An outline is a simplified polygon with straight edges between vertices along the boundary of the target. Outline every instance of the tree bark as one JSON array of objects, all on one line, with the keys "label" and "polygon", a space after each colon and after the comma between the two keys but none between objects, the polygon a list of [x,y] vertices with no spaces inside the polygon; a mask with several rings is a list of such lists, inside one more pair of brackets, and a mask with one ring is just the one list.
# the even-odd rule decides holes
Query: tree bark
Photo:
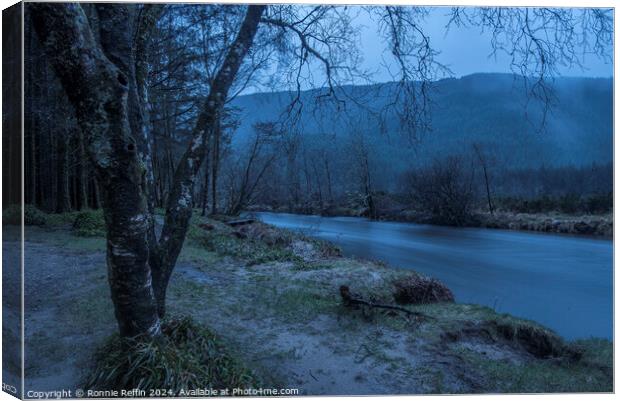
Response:
[{"label": "tree bark", "polygon": [[103,204],[107,233],[107,253],[108,277],[120,334],[125,337],[157,336],[161,331],[153,290],[151,274],[147,264],[148,254],[147,234],[148,224],[148,212],[146,195],[143,189],[145,170],[138,155],[136,143],[131,134],[127,104],[129,77],[105,56],[101,48],[95,41],[82,7],[76,3],[27,3],[31,10],[33,23],[48,58],[55,70],[75,110],[79,125],[86,136],[87,149],[103,192]]},{"label": "tree bark", "polygon": [[211,184],[212,188],[211,193],[212,198],[211,213],[213,215],[217,214],[217,183],[219,171],[220,155],[220,145],[222,132],[221,121],[219,121],[217,125],[213,136],[212,165],[212,175]]},{"label": "tree bark", "polygon": [[205,217],[206,213],[208,200],[209,184],[210,167],[209,158],[209,151],[208,146],[205,146],[205,150],[204,161],[205,165],[204,172],[204,178],[201,203],[202,208],[201,215]]}]

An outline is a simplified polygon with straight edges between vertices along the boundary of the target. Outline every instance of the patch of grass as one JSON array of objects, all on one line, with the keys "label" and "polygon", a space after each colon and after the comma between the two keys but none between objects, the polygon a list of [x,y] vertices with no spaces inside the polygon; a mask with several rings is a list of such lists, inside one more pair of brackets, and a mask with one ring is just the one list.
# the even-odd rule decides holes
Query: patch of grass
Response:
[{"label": "patch of grass", "polygon": [[331,242],[313,238],[305,237],[304,236],[304,240],[311,243],[315,248],[319,250],[320,254],[324,257],[342,257],[342,251],[340,247]]},{"label": "patch of grass", "polygon": [[259,382],[253,373],[241,365],[237,359],[231,356],[214,334],[206,328],[197,324],[188,318],[166,320],[162,327],[163,334],[159,339],[141,341],[123,340],[117,335],[112,336],[96,354],[94,370],[90,374],[84,387],[88,389],[108,390],[139,389],[147,391],[161,389],[169,391],[165,396],[175,396],[180,395],[181,390],[209,388],[213,389],[236,388],[249,388],[258,386]]},{"label": "patch of grass", "polygon": [[271,303],[270,308],[279,318],[283,318],[289,321],[301,321],[306,322],[320,314],[335,311],[339,305],[336,298],[326,296],[316,291],[307,290],[302,288],[288,288],[265,302]]},{"label": "patch of grass", "polygon": [[93,237],[104,236],[106,235],[105,228],[105,224],[102,209],[96,210],[87,210],[79,212],[76,216],[72,227],[75,235],[83,237]]},{"label": "patch of grass", "polygon": [[581,362],[594,366],[598,366],[604,369],[612,370],[613,352],[613,343],[605,339],[593,338],[591,339],[583,339],[572,342],[570,345],[581,352]]},{"label": "patch of grass", "polygon": [[193,304],[195,300],[203,298],[206,292],[204,284],[189,280],[175,280],[170,286],[170,295],[175,298],[178,298],[177,302]]},{"label": "patch of grass", "polygon": [[53,234],[48,234],[46,239],[62,248],[87,253],[101,251],[105,251],[106,247],[105,238],[101,237],[79,237],[72,234],[66,233],[59,231],[54,231]]},{"label": "patch of grass", "polygon": [[303,261],[290,250],[282,246],[274,245],[270,246],[258,240],[242,239],[237,238],[225,232],[215,230],[213,231],[203,232],[199,236],[194,234],[192,239],[194,243],[198,242],[204,249],[222,256],[231,256],[245,260],[248,266],[278,261],[282,262],[286,261],[299,262]]},{"label": "patch of grass", "polygon": [[[24,224],[27,225],[41,226],[46,224],[47,215],[45,213],[34,206],[26,204],[23,208],[24,220]],[[13,225],[21,225],[22,211],[22,206],[17,204],[9,206],[2,211],[2,220],[4,224]]]},{"label": "patch of grass", "polygon": [[[242,228],[237,231],[222,222],[227,219],[221,216],[206,218],[195,212],[188,229],[186,246],[198,249],[203,249],[221,256],[229,256],[244,260],[248,266],[257,265],[272,262],[292,262],[301,270],[323,268],[313,263],[308,263],[291,249],[290,245],[296,238],[310,243],[318,250],[323,257],[332,258],[340,256],[340,249],[328,242],[304,237],[290,231],[269,226],[263,223],[257,222]],[[196,254],[195,250],[190,250],[187,254]]]},{"label": "patch of grass", "polygon": [[296,255],[291,251],[282,247],[272,246],[270,247],[259,243],[254,245],[253,252],[249,255],[247,264],[251,266],[271,262],[284,262],[289,261],[297,263],[303,263],[303,259]]},{"label": "patch of grass", "polygon": [[516,348],[525,350],[532,355],[539,358],[562,357],[574,358],[579,356],[579,352],[565,343],[558,335],[551,330],[533,321],[514,317],[507,314],[499,314],[490,308],[478,305],[443,303],[437,304],[415,305],[412,309],[422,312],[436,319],[435,324],[427,325],[426,331],[430,331],[429,336],[439,336],[444,335],[455,340],[463,336],[469,336],[486,338],[496,342],[508,344]]},{"label": "patch of grass", "polygon": [[328,261],[309,262],[301,260],[297,263],[295,263],[294,268],[295,270],[304,271],[323,270],[328,269],[332,269],[336,267],[335,264],[331,263]]},{"label": "patch of grass", "polygon": [[[90,332],[97,329],[90,323],[96,321],[105,321],[114,322],[113,306],[111,301],[110,294],[105,276],[96,279],[100,284],[89,291],[89,296],[84,298],[78,302],[68,303],[62,312],[68,320],[74,321],[82,327]],[[106,270],[102,269],[102,272]]]},{"label": "patch of grass", "polygon": [[565,392],[609,392],[613,390],[611,369],[607,372],[600,369],[595,369],[585,364],[578,362],[568,362],[560,363],[554,360],[535,359],[524,363],[519,364],[506,360],[493,360],[480,355],[472,350],[461,349],[460,354],[465,364],[464,369],[471,369],[484,377],[483,387],[486,391],[508,393],[542,393]]},{"label": "patch of grass", "polygon": [[179,260],[181,261],[199,263],[202,265],[210,265],[218,261],[222,258],[216,253],[199,246],[192,245],[184,246],[179,256]]}]

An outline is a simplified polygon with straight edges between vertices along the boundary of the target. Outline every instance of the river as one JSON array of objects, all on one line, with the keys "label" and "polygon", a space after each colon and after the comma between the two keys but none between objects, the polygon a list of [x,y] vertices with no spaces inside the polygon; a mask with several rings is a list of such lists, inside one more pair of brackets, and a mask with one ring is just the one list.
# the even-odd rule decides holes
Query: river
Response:
[{"label": "river", "polygon": [[301,231],[307,235],[331,241],[339,245],[345,255],[382,260],[397,268],[411,269],[441,280],[452,290],[458,302],[487,305],[498,311],[533,320],[551,328],[567,339],[594,337],[613,338],[613,243],[609,240],[575,236],[476,228],[458,228],[395,222],[380,222],[351,217],[326,217],[262,212],[253,214],[262,221],[280,227]]}]

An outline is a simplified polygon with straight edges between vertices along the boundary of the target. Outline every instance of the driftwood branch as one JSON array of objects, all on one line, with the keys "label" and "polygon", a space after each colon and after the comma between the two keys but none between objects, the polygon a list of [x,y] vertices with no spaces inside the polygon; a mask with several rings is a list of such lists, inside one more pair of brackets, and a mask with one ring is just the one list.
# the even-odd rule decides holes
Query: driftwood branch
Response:
[{"label": "driftwood branch", "polygon": [[364,306],[372,308],[376,308],[399,311],[404,313],[410,316],[415,316],[416,318],[433,319],[429,316],[420,312],[412,311],[405,308],[394,305],[376,303],[364,300],[351,294],[349,287],[343,284],[340,288],[340,293],[344,306],[350,307],[355,306]]}]

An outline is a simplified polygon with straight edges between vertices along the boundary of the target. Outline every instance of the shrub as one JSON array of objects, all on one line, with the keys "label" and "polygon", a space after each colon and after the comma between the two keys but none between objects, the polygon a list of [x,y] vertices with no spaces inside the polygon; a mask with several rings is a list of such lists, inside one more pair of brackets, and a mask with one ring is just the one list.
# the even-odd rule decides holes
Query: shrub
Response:
[{"label": "shrub", "polygon": [[167,397],[179,395],[180,390],[197,389],[249,388],[258,384],[254,375],[228,354],[215,335],[205,328],[198,325],[188,318],[169,320],[162,325],[162,338],[143,341],[123,340],[117,335],[112,336],[95,355],[95,366],[88,378],[84,388],[98,390],[124,390],[138,389],[147,391],[165,389]]},{"label": "shrub", "polygon": [[88,211],[83,211],[77,214],[73,223],[73,229],[75,234],[79,236],[90,237],[101,236],[105,236],[105,224],[102,210],[86,210]]},{"label": "shrub", "polygon": [[471,220],[475,197],[475,193],[473,189],[473,179],[472,168],[462,157],[452,156],[444,159],[437,159],[431,166],[408,172],[405,177],[405,181],[408,188],[410,200],[414,203],[419,211],[430,214],[434,223],[459,226],[465,225]]},{"label": "shrub", "polygon": [[601,213],[610,213],[613,209],[613,194],[614,193],[610,192],[606,194],[596,195],[592,195],[588,197],[585,201],[585,208],[587,212],[592,214]]},{"label": "shrub", "polygon": [[393,282],[395,289],[393,294],[394,298],[398,303],[405,304],[424,304],[440,302],[454,302],[454,297],[450,289],[436,279],[415,275],[411,275],[396,280]]},{"label": "shrub", "polygon": [[[34,206],[32,205],[24,205],[24,225],[35,225],[40,226],[46,224],[46,214]],[[15,204],[10,206],[3,210],[3,223],[11,225],[21,225],[21,210],[22,210],[20,205]]]},{"label": "shrub", "polygon": [[512,197],[502,198],[497,201],[501,209],[508,211],[520,213],[547,213],[556,211],[568,214],[597,214],[608,213],[613,210],[613,193],[595,194],[587,196],[582,196],[574,194],[567,194],[557,197],[552,197],[545,195],[541,197],[532,199],[521,199]]}]

